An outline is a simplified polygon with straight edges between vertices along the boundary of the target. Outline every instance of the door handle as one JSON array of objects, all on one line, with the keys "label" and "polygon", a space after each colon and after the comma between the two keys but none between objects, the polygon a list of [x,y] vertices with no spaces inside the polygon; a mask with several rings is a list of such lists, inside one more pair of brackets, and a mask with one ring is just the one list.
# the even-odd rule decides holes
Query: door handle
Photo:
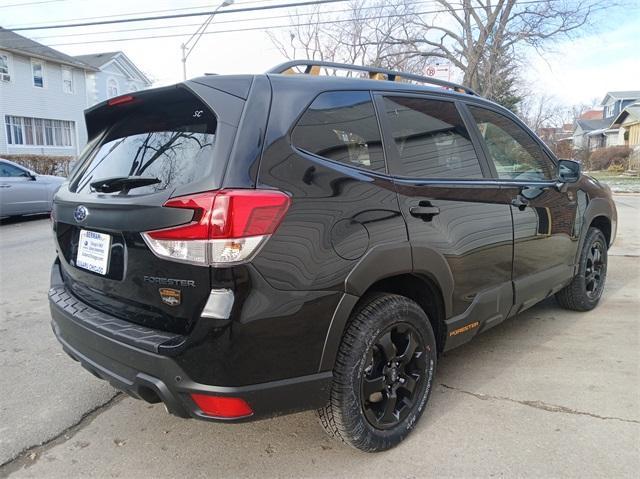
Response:
[{"label": "door handle", "polygon": [[11,186],[12,185],[6,184],[0,184],[0,188],[10,188]]},{"label": "door handle", "polygon": [[412,216],[421,218],[425,221],[431,221],[432,218],[440,213],[440,209],[434,206],[428,201],[420,201],[419,206],[414,206],[409,209],[409,211]]},{"label": "door handle", "polygon": [[529,204],[529,200],[522,195],[518,195],[516,198],[512,199],[511,204],[516,207],[521,211],[525,211],[524,210]]}]

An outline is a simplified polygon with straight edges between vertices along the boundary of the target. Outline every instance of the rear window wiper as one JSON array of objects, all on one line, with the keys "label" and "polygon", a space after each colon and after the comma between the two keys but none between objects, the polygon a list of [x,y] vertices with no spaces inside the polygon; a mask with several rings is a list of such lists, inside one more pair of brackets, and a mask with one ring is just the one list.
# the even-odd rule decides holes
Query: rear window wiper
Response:
[{"label": "rear window wiper", "polygon": [[161,183],[160,179],[152,177],[128,176],[123,176],[119,177],[115,177],[100,179],[90,183],[90,187],[94,190],[103,193],[121,192],[126,193],[131,189]]}]

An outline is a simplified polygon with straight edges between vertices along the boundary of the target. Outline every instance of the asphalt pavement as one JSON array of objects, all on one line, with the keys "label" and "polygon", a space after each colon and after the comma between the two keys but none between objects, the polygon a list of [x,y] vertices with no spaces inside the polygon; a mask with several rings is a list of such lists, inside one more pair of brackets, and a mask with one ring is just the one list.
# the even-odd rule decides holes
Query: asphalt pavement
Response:
[{"label": "asphalt pavement", "polygon": [[49,219],[45,216],[0,225],[0,465],[31,446],[40,444],[58,435],[67,428],[76,423],[88,412],[106,403],[115,395],[115,391],[107,384],[85,373],[63,352],[51,330],[47,297],[51,264],[56,256]]},{"label": "asphalt pavement", "polygon": [[217,477],[514,477],[637,477],[640,465],[640,196],[616,196],[620,218],[618,238],[611,252],[606,292],[600,306],[587,314],[563,311],[550,299],[441,357],[434,390],[428,409],[411,436],[395,450],[373,455],[354,450],[326,438],[312,412],[238,425],[213,424],[171,417],[161,405],[151,405],[119,395],[66,356],[51,333],[46,295],[50,264],[55,256],[48,218],[0,224],[0,477]]}]

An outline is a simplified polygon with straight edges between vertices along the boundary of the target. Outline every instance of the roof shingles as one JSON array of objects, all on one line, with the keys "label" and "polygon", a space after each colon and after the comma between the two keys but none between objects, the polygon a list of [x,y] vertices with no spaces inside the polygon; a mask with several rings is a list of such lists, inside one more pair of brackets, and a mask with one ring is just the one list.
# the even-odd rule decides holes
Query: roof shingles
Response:
[{"label": "roof shingles", "polygon": [[35,57],[60,63],[78,67],[87,70],[94,71],[98,69],[82,61],[22,36],[4,28],[0,27],[0,49],[28,56]]},{"label": "roof shingles", "polygon": [[109,52],[93,54],[82,55],[78,55],[73,58],[78,60],[94,67],[98,69],[108,62],[116,56],[122,52],[116,51],[114,52]]}]

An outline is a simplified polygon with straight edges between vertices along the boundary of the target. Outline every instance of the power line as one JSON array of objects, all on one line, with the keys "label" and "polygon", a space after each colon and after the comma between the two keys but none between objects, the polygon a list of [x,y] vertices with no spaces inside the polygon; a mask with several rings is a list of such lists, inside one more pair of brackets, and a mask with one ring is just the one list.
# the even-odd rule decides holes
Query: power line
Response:
[{"label": "power line", "polygon": [[[278,29],[283,28],[291,28],[303,26],[323,25],[356,21],[363,21],[388,18],[400,18],[409,16],[442,13],[449,13],[453,11],[466,11],[465,7],[454,9],[442,9],[417,12],[412,12],[404,14],[393,14],[355,18],[343,19],[335,19],[324,21],[318,21],[303,23],[292,23],[280,25],[274,25],[223,30],[217,30],[203,33],[203,35],[207,35],[227,33],[233,33],[249,31]],[[99,40],[65,43],[51,44],[50,47],[77,45],[103,43],[117,42],[137,40],[143,40],[163,38],[173,38],[180,37],[190,34],[188,33],[177,34],[159,35]],[[541,3],[547,0],[530,0],[521,2],[521,4],[532,4]]]},{"label": "power line", "polygon": [[66,0],[43,0],[41,1],[37,1],[24,3],[1,5],[0,8],[2,8],[19,7],[26,6],[44,4],[53,3],[57,3],[65,1]]},{"label": "power line", "polygon": [[[210,8],[210,3],[205,5],[155,10],[139,11],[126,13],[79,18],[63,20],[58,20],[55,22],[70,22],[99,19],[127,17],[133,15],[144,15],[158,13],[181,11],[202,9],[203,8]],[[250,0],[236,3],[238,5],[273,2],[279,0]],[[30,24],[19,24],[17,25],[4,27],[9,30],[15,30]],[[41,22],[30,25],[35,26],[47,25],[51,22]],[[57,2],[66,1],[68,0],[47,0],[50,2]]]},{"label": "power line", "polygon": [[[127,29],[103,31],[96,32],[96,31],[81,33],[74,33],[55,35],[50,35],[39,37],[31,37],[32,40],[36,41],[55,38],[75,37],[82,36],[106,34],[152,30],[159,30],[198,26],[201,24],[181,24],[177,25],[165,25],[149,27],[143,27]],[[252,22],[304,16],[311,15],[308,13],[287,13],[289,14],[261,17],[242,18],[227,20],[223,20],[215,21],[216,25],[227,23]],[[318,15],[324,15],[351,12],[353,9],[341,9],[339,10],[332,10],[317,12]],[[429,4],[433,4],[435,0],[423,0],[421,1],[411,2],[411,5]],[[367,10],[380,8],[379,5],[360,7],[359,10]],[[394,7],[401,6],[404,4],[395,4],[391,5],[384,5],[387,7]]]},{"label": "power line", "polygon": [[[238,29],[218,30],[204,33],[208,35],[212,34],[233,33],[246,31],[267,30],[286,28],[293,28],[303,26],[323,25],[335,23],[342,23],[354,21],[365,21],[380,18],[398,18],[415,15],[433,14],[440,13],[448,13],[467,10],[469,7],[462,6],[459,8],[447,8],[417,12],[411,12],[407,14],[394,14],[370,17],[364,17],[345,19],[336,19],[328,21],[317,21],[305,23],[290,23],[282,25],[272,25],[261,27],[242,28]],[[42,45],[42,51],[46,52],[47,48],[51,47],[105,43],[155,39],[162,38],[174,38],[183,37],[191,34],[186,32],[176,34],[130,37],[111,39],[51,44],[47,46]],[[528,0],[519,2],[520,5],[529,4],[543,3],[547,0]],[[33,51],[37,50],[31,44],[27,44]],[[309,14],[303,13],[295,16],[304,16]],[[322,14],[325,12],[317,12],[313,14]],[[133,29],[134,32],[139,29]],[[0,29],[0,38],[2,33]],[[99,32],[107,34],[108,32]],[[81,33],[77,35],[85,35]],[[351,9],[346,10],[351,12]],[[325,13],[332,13],[330,11]]]},{"label": "power line", "polygon": [[[37,26],[13,28],[12,31],[51,29],[81,27],[101,25],[122,23],[161,20],[210,15],[214,12],[210,11],[208,12],[202,12],[188,13],[150,17],[129,18],[116,20],[111,20],[92,22],[55,25]],[[223,10],[217,13],[218,15],[236,13],[286,8],[318,5],[343,2],[349,0],[317,0],[311,1],[282,4],[256,6],[247,8]]]}]

